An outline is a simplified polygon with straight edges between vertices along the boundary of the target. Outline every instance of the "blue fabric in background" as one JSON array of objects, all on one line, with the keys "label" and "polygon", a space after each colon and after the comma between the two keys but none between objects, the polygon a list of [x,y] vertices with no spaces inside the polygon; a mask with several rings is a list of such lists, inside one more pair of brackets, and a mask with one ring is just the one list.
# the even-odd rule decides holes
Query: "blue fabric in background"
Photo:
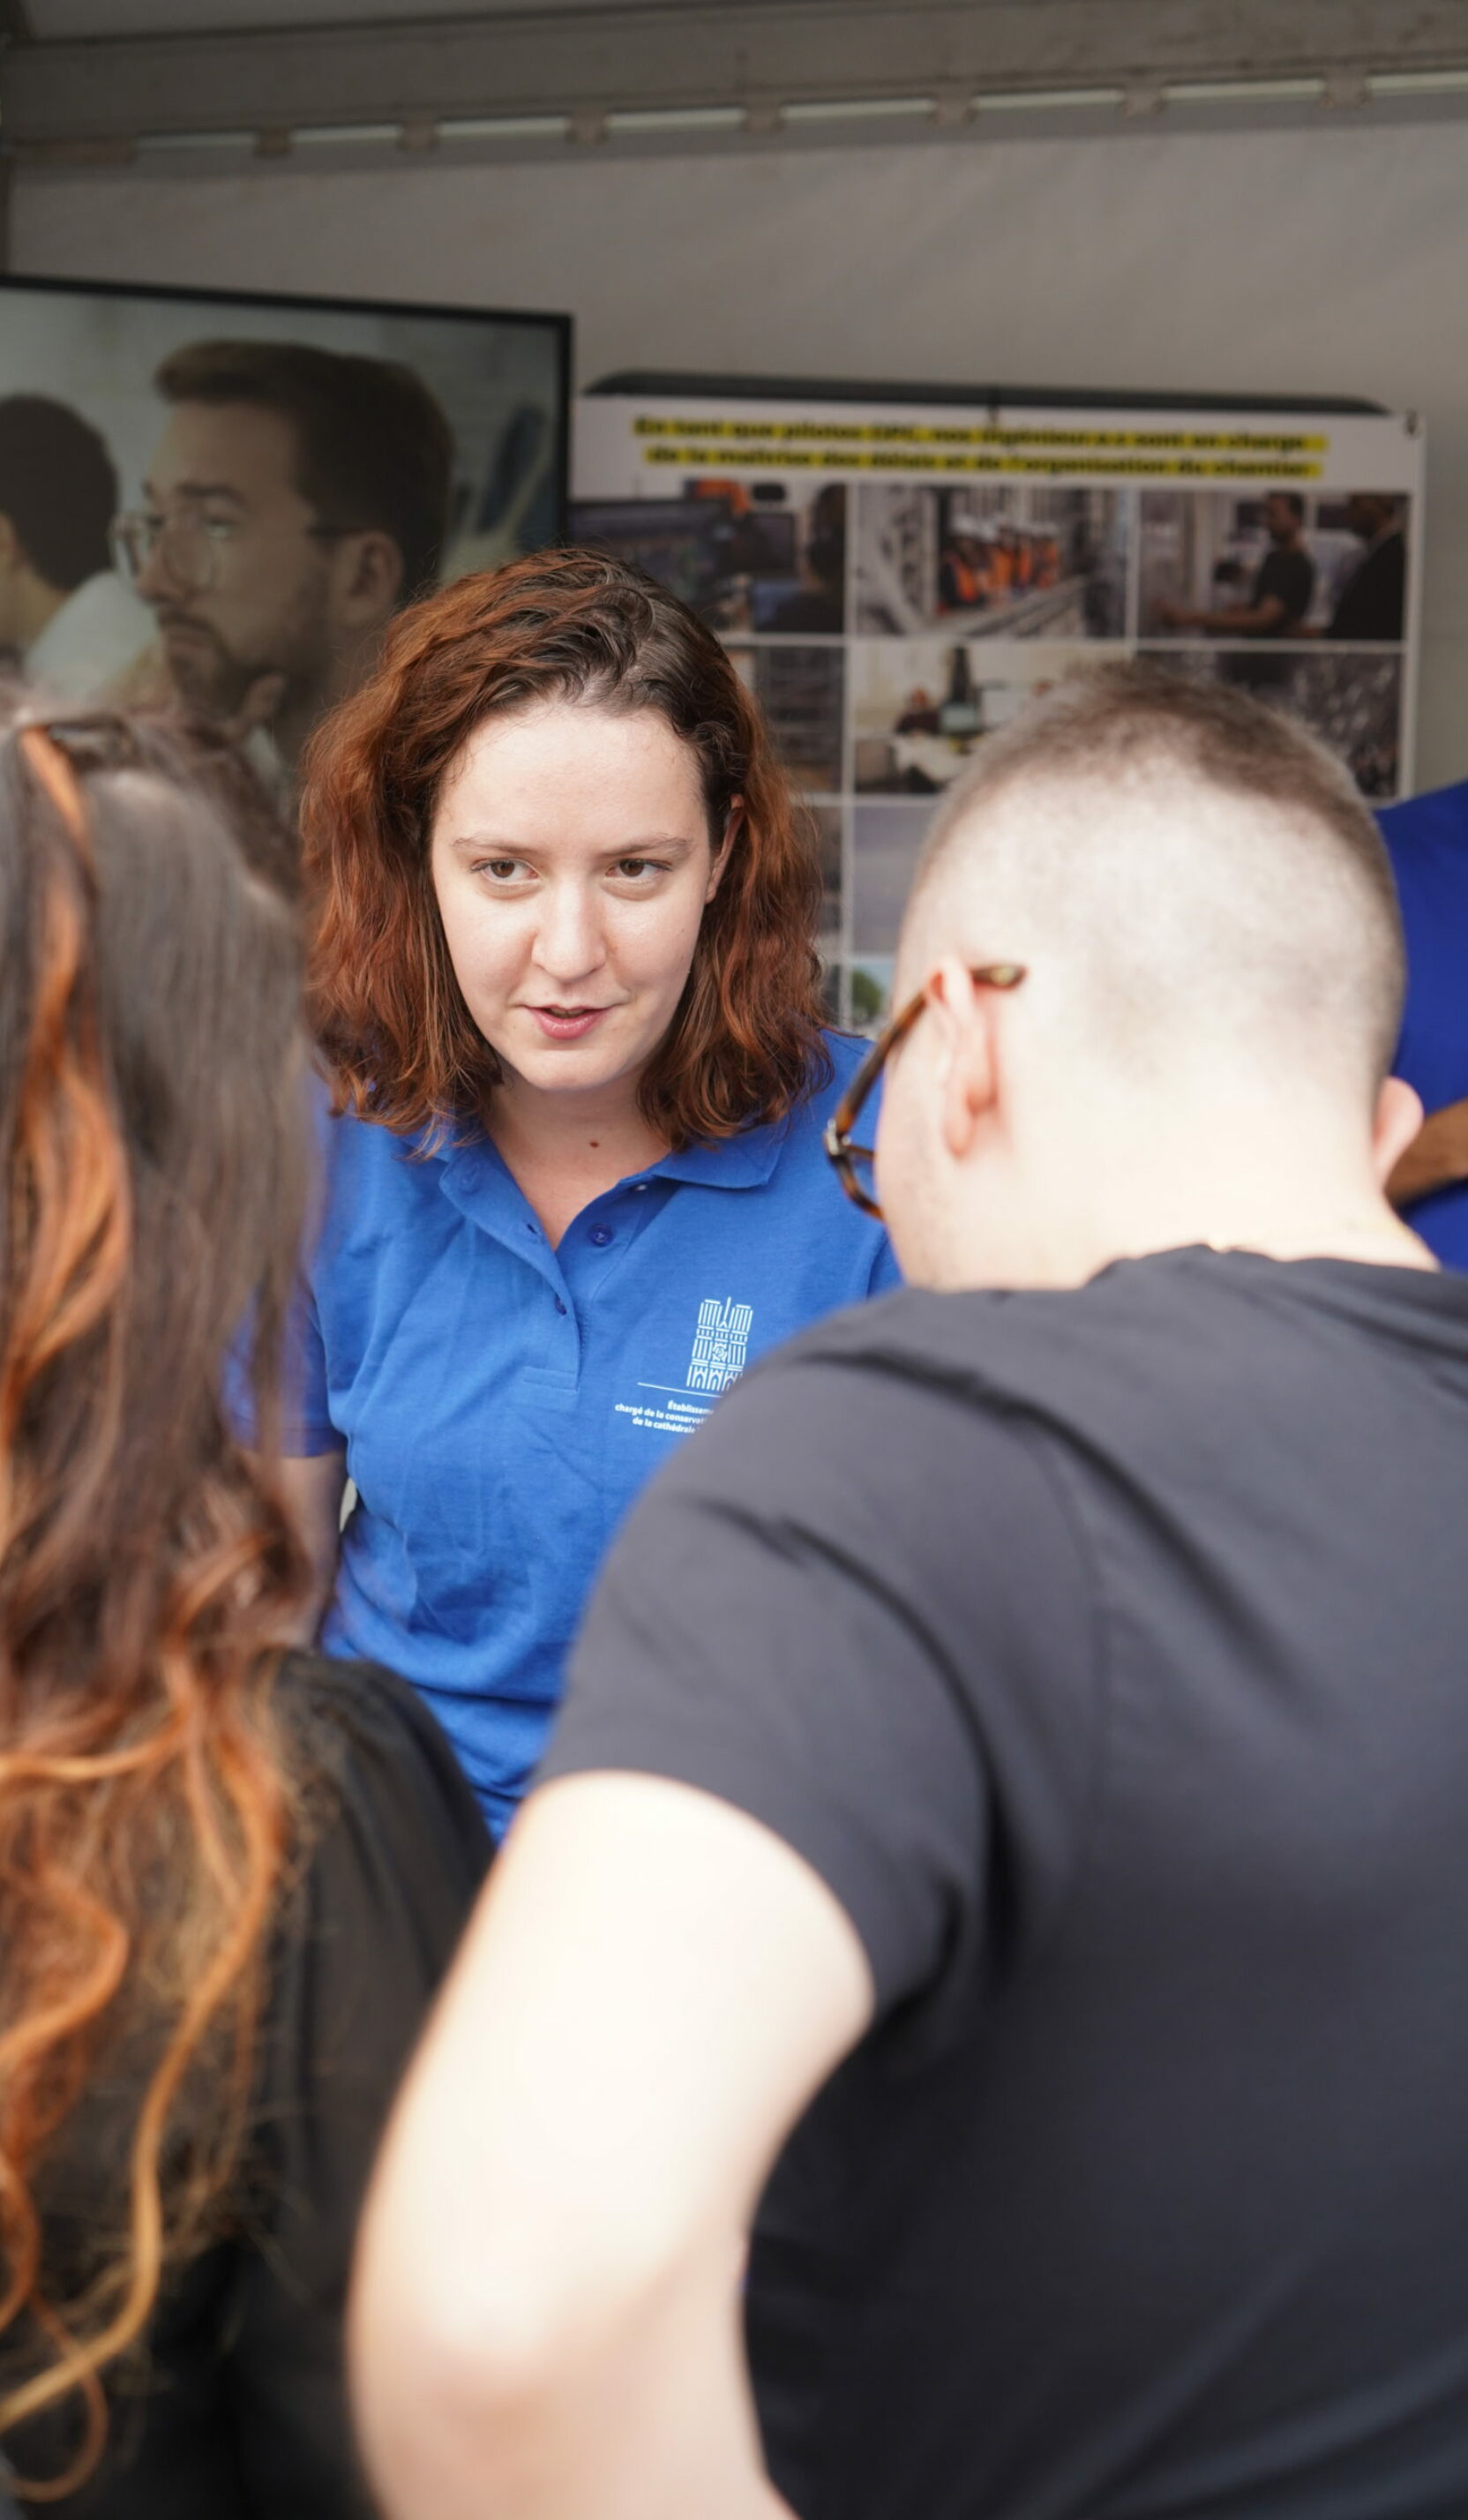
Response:
[{"label": "blue fabric in background", "polygon": [[[1401,906],[1408,962],[1407,1001],[1395,1070],[1419,1093],[1428,1113],[1468,1096],[1468,781],[1383,810],[1378,819],[1391,857]],[[1407,1211],[1408,1221],[1446,1266],[1468,1272],[1468,1185],[1457,1185],[1419,1200]]]}]

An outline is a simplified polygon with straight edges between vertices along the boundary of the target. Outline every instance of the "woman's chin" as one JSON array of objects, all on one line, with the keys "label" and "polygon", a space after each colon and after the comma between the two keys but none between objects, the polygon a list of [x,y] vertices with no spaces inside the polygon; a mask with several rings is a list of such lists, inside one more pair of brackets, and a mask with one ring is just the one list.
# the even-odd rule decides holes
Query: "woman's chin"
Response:
[{"label": "woman's chin", "polygon": [[513,1080],[522,1090],[545,1095],[616,1093],[620,1089],[631,1099],[650,1055],[650,1049],[599,1038],[598,1028],[578,1038],[556,1040],[516,1038],[512,1044],[491,1040],[509,1081]]}]

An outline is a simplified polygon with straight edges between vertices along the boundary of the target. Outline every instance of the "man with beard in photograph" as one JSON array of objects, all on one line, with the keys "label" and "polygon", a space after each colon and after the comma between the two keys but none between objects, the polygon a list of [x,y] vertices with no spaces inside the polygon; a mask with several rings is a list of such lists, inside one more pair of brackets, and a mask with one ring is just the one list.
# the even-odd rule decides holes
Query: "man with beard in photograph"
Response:
[{"label": "man with beard in photograph", "polygon": [[116,539],[141,595],[155,612],[168,684],[188,707],[245,732],[266,726],[288,781],[317,718],[362,682],[390,615],[435,581],[446,527],[453,442],[443,412],[419,378],[398,364],[293,343],[216,340],[184,345],[163,362],[155,380],[170,413],[145,480],[143,512],[120,520]]}]

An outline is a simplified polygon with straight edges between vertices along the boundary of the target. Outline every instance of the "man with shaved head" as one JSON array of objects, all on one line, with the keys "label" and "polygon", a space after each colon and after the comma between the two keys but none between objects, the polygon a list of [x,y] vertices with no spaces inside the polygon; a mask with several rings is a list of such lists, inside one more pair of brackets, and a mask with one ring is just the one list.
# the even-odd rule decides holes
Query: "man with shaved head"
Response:
[{"label": "man with shaved head", "polygon": [[1381,1192],[1418,1108],[1388,1073],[1402,991],[1401,932],[1380,840],[1345,772],[1295,725],[1235,691],[1126,664],[1064,685],[984,748],[937,825],[901,938],[897,1014],[867,1067],[886,1071],[873,1179],[849,1102],[831,1150],[851,1192],[882,1201],[912,1286],[812,1331],[740,1381],[632,1513],[588,1617],[563,1728],[512,1835],[390,2137],[366,2233],[355,2340],[360,2418],[386,2512],[418,2520],[1405,2520],[1468,2510],[1468,1284],[1441,1274]]}]

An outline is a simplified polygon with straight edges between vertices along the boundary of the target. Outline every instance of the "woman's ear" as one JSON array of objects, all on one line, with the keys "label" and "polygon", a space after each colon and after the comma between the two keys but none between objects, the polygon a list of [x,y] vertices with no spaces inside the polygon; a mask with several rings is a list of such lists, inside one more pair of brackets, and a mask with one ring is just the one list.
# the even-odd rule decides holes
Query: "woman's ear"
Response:
[{"label": "woman's ear", "polygon": [[728,865],[734,841],[743,824],[744,816],[744,802],[741,796],[735,796],[731,802],[722,838],[714,854],[705,893],[705,906],[711,903],[717,893]]}]

